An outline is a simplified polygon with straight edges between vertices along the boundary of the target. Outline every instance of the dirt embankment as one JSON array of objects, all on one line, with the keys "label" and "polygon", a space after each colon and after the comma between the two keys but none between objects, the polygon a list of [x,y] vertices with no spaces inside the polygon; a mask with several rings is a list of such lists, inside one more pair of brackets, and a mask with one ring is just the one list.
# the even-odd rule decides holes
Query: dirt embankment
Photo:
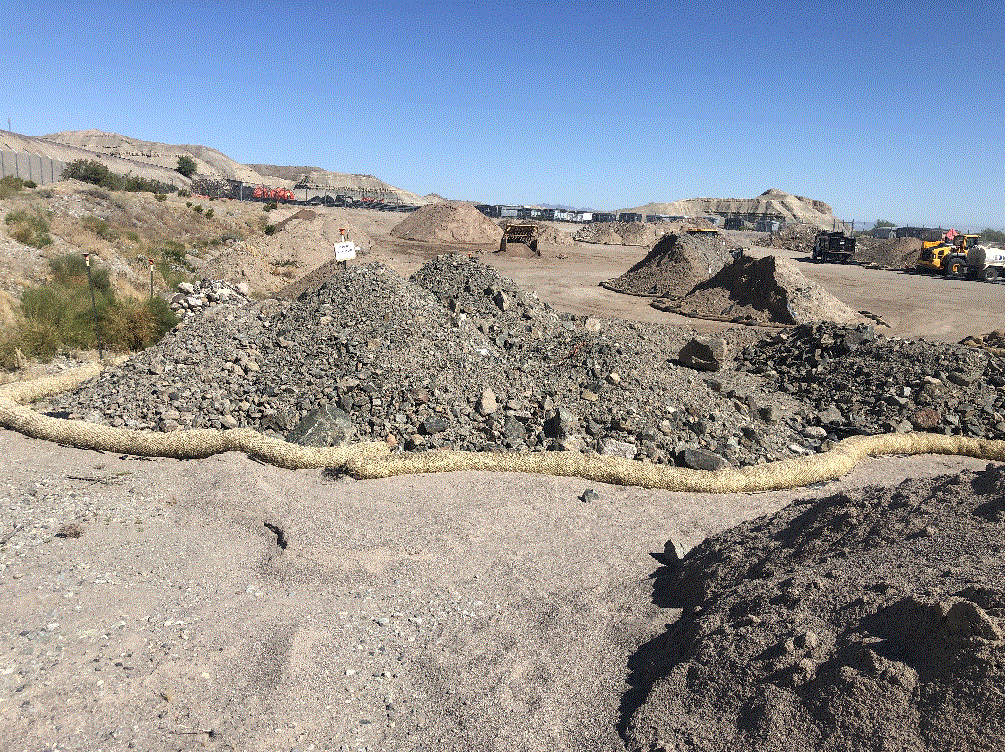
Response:
[{"label": "dirt embankment", "polygon": [[500,226],[476,209],[473,204],[461,202],[444,202],[429,204],[408,215],[405,219],[392,229],[390,234],[394,237],[409,240],[431,242],[453,242],[469,244],[498,244],[502,236],[502,230]]}]

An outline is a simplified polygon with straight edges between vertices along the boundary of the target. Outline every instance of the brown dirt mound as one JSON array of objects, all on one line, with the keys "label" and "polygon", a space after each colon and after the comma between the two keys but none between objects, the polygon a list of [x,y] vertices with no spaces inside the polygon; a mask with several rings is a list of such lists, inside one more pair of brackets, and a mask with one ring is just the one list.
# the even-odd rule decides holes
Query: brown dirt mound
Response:
[{"label": "brown dirt mound", "polygon": [[723,236],[718,233],[699,233],[693,234],[684,232],[680,234],[669,233],[653,246],[648,255],[618,278],[605,282],[603,286],[615,291],[630,294],[661,297],[682,297],[698,283],[709,278],[733,259]]},{"label": "brown dirt mound", "polygon": [[908,268],[912,269],[916,266],[922,246],[922,241],[916,238],[875,239],[867,236],[858,237],[856,244],[855,261],[862,264],[871,263],[884,268],[897,269]]},{"label": "brown dirt mound", "polygon": [[544,222],[529,220],[524,220],[504,219],[499,222],[501,227],[505,227],[511,224],[532,224],[540,228],[539,237],[539,243],[555,245],[572,245],[574,242],[573,237],[570,233],[566,232]]},{"label": "brown dirt mound", "polygon": [[603,222],[589,223],[577,231],[572,237],[577,241],[602,244],[625,245],[653,245],[668,230],[667,225],[641,222],[622,222]]},{"label": "brown dirt mound", "polygon": [[795,324],[817,321],[851,322],[858,317],[855,312],[816,283],[806,278],[794,263],[786,259],[770,256],[757,259],[742,255],[733,262],[725,266],[713,277],[696,285],[680,302],[678,309],[681,314],[705,318],[747,319],[753,322]]},{"label": "brown dirt mound", "polygon": [[813,224],[799,223],[797,224],[789,224],[783,227],[777,232],[771,233],[762,244],[767,247],[784,249],[799,252],[804,252],[808,255],[812,253],[815,239],[820,228]]},{"label": "brown dirt mound", "polygon": [[498,225],[475,208],[472,204],[460,202],[439,203],[427,204],[411,214],[391,230],[390,234],[395,237],[414,241],[480,244],[498,244],[502,235],[502,230]]},{"label": "brown dirt mound", "polygon": [[680,619],[633,657],[635,696],[627,696],[626,740],[628,750],[654,749],[747,752],[906,750],[992,750],[1005,748],[1004,641],[1002,628],[1005,615],[1005,576],[1001,555],[1005,485],[1002,466],[989,465],[984,472],[908,480],[893,488],[871,487],[818,500],[797,501],[774,515],[753,520],[703,542],[677,563],[668,551],[655,575],[654,599],[659,606],[685,609]]}]

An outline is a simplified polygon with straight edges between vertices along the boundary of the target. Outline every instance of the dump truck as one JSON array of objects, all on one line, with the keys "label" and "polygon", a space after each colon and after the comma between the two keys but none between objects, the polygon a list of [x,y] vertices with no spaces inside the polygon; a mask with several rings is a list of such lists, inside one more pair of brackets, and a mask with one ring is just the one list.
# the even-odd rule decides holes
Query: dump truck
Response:
[{"label": "dump truck", "polygon": [[963,277],[967,272],[968,266],[967,257],[968,251],[979,245],[980,235],[976,234],[962,234],[950,229],[941,240],[924,242],[916,267],[917,271],[925,273],[940,273],[948,277]]},{"label": "dump truck", "polygon": [[968,249],[966,256],[967,274],[968,278],[980,280],[987,282],[995,282],[1005,280],[1005,250],[981,245],[976,245]]},{"label": "dump truck", "polygon": [[839,263],[846,264],[853,258],[856,247],[856,238],[852,235],[847,235],[842,231],[821,231],[816,234],[811,258],[815,262]]},{"label": "dump truck", "polygon": [[540,227],[534,224],[511,224],[503,227],[503,234],[498,252],[505,252],[508,243],[517,242],[527,245],[536,255],[542,255],[538,249],[538,239]]}]

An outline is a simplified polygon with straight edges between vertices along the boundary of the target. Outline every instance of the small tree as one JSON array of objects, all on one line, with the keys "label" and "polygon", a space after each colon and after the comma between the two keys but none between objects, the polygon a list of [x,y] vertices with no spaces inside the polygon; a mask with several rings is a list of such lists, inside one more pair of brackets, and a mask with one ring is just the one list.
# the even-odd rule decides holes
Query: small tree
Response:
[{"label": "small tree", "polygon": [[195,160],[191,157],[187,155],[182,155],[178,157],[176,171],[188,178],[190,178],[196,173],[197,167]]},{"label": "small tree", "polygon": [[874,223],[874,228],[891,227],[896,227],[896,224],[887,220],[879,219]]}]

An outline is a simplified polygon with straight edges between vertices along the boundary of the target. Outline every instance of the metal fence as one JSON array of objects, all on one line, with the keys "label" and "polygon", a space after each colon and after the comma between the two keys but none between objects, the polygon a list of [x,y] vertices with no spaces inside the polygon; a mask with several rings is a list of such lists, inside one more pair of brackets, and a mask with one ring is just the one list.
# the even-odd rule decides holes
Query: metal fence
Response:
[{"label": "metal fence", "polygon": [[12,176],[32,181],[39,185],[60,181],[63,170],[66,166],[64,162],[36,154],[6,151],[0,150],[0,177]]}]

